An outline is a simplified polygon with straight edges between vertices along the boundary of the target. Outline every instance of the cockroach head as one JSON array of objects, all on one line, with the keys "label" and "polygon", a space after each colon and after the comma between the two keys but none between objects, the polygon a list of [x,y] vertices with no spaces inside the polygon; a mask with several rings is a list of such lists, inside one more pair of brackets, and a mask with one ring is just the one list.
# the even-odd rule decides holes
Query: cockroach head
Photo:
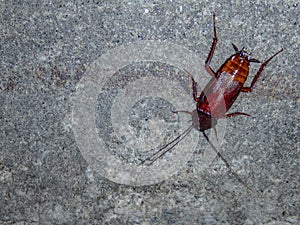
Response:
[{"label": "cockroach head", "polygon": [[192,115],[193,127],[198,130],[202,132],[203,131],[210,129],[216,126],[217,122],[217,119],[211,116],[196,109],[197,110],[192,111]]},{"label": "cockroach head", "polygon": [[236,52],[237,55],[238,53],[240,57],[247,60],[247,61],[251,62],[260,63],[260,61],[254,58],[251,58],[251,54],[252,54],[251,52],[247,52],[244,48],[244,46],[240,51],[237,47],[237,46],[232,43],[233,47]]}]

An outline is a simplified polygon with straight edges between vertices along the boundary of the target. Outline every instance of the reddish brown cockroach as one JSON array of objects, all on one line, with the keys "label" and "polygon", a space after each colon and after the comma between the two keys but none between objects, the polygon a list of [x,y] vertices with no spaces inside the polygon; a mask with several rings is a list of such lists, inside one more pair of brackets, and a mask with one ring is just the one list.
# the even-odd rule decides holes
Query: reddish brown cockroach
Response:
[{"label": "reddish brown cockroach", "polygon": [[267,64],[278,54],[284,50],[282,49],[277,52],[263,63],[251,83],[250,87],[244,87],[244,85],[248,76],[250,67],[250,63],[261,63],[256,59],[250,57],[251,53],[249,53],[242,48],[240,51],[233,43],[233,47],[236,53],[234,54],[228,59],[224,63],[217,72],[214,72],[210,65],[218,40],[217,38],[216,29],[215,15],[213,15],[214,36],[212,46],[209,54],[205,63],[206,71],[213,77],[206,86],[199,97],[197,94],[197,84],[191,74],[188,74],[191,76],[193,87],[193,97],[196,102],[196,108],[193,112],[185,111],[177,111],[174,113],[182,112],[190,114],[192,117],[192,125],[171,142],[164,146],[151,157],[146,159],[143,163],[147,161],[151,164],[160,158],[169,151],[183,139],[194,128],[203,133],[205,138],[213,149],[226,165],[237,179],[241,183],[250,190],[252,190],[238,175],[232,168],[227,161],[214,146],[209,139],[205,131],[212,128],[216,131],[215,127],[219,118],[227,118],[240,115],[250,116],[249,114],[241,112],[237,112],[226,114],[233,104],[241,92],[252,92],[253,89],[257,81]]}]

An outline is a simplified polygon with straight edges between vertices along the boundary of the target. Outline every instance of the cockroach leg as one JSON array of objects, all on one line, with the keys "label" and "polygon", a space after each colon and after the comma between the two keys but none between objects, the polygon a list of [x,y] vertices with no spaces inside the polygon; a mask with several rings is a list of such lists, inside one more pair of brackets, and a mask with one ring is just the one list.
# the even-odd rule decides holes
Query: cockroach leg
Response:
[{"label": "cockroach leg", "polygon": [[236,112],[228,114],[227,114],[222,118],[228,118],[241,115],[247,116],[251,116],[251,115],[246,113],[240,112]]},{"label": "cockroach leg", "polygon": [[216,77],[216,74],[210,66],[211,61],[217,44],[218,40],[217,38],[216,27],[215,14],[213,14],[213,19],[214,35],[213,42],[211,48],[211,49],[206,61],[205,62],[205,68],[206,70],[211,76]]},{"label": "cockroach leg", "polygon": [[283,49],[283,48],[278,51],[262,64],[259,70],[252,81],[250,87],[244,87],[240,90],[243,92],[252,92],[253,89],[258,79],[262,73],[268,63],[277,55],[284,50]]},{"label": "cockroach leg", "polygon": [[217,141],[219,142],[217,134],[217,130],[216,127],[213,127],[214,133]]},{"label": "cockroach leg", "polygon": [[185,110],[180,110],[178,111],[172,111],[172,112],[177,114],[178,113],[184,113],[188,114],[192,116],[194,114],[192,112]]}]

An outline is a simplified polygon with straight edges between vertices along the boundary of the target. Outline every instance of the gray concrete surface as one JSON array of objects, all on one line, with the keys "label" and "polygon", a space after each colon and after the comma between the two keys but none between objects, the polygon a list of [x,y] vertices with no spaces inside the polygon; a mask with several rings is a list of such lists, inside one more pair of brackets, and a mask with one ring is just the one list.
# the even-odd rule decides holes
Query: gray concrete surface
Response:
[{"label": "gray concrete surface", "polygon": [[[0,224],[271,224],[299,224],[299,219],[299,47],[299,1],[233,1],[226,3],[210,1],[174,1],[162,3],[155,1],[0,1],[1,36],[0,111]],[[116,166],[119,161],[134,168],[161,143],[166,143],[184,129],[181,123],[188,124],[189,117],[172,115],[171,111],[187,104],[192,111],[195,106],[192,100],[190,78],[182,69],[188,69],[199,80],[210,77],[204,70],[204,62],[212,42],[212,12],[217,14],[217,29],[219,41],[211,66],[216,70],[233,52],[231,42],[250,51],[262,61],[283,47],[284,51],[269,64],[258,83],[254,92],[241,95],[231,110],[247,112],[254,117],[237,117],[226,120],[226,129],[222,126],[218,147],[223,155],[238,173],[257,193],[253,194],[237,181],[219,158],[204,160],[205,153],[210,151],[204,138],[193,131],[184,148],[180,145],[150,168],[146,167],[132,182],[133,171],[118,178],[117,173],[125,168]],[[103,74],[91,65],[103,62],[101,57],[131,43],[142,43],[149,40],[174,44],[190,51],[190,58],[175,51],[169,55],[159,48],[154,54],[165,53],[170,59],[174,54],[178,62],[185,66],[195,62],[194,54],[199,58],[198,66],[191,68],[183,68],[158,61],[133,62],[120,68],[116,65],[111,76],[98,82]],[[103,149],[97,149],[87,157],[84,151],[93,140],[80,139],[74,128],[81,120],[74,122],[74,105],[79,90],[90,89],[81,82],[90,76],[96,85],[95,107],[87,108],[82,120],[95,111],[95,122],[99,139],[103,140]],[[152,58],[137,48],[126,57],[121,54],[107,59],[109,66],[126,59]],[[115,165],[113,161],[102,162],[97,151],[106,151],[118,159]],[[178,84],[172,91],[166,83],[151,86],[151,80],[167,79]],[[140,88],[149,89],[148,98],[138,99],[134,96]],[[186,93],[178,101],[172,92],[185,89]],[[162,97],[154,96],[158,89]],[[149,54],[156,50],[150,45]],[[259,68],[255,64],[251,74]],[[127,119],[127,127],[122,123]]]}]

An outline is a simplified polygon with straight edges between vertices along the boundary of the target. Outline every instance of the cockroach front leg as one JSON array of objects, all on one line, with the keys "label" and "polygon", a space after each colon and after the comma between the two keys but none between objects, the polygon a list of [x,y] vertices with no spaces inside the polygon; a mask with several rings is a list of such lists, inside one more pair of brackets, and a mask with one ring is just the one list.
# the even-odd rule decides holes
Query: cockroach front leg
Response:
[{"label": "cockroach front leg", "polygon": [[217,40],[216,27],[215,14],[213,14],[213,19],[214,35],[213,41],[210,52],[206,61],[205,62],[205,68],[206,70],[211,76],[216,77],[216,74],[210,66],[211,61],[217,44],[218,38]]},{"label": "cockroach front leg", "polygon": [[192,80],[193,97],[196,102],[200,102],[200,99],[197,94],[197,83],[194,79],[194,78],[191,73],[186,70],[183,70],[187,73],[188,73]]},{"label": "cockroach front leg", "polygon": [[193,95],[194,100],[197,102],[201,101],[200,100],[200,99],[197,94],[197,82],[193,79],[195,78],[191,77],[192,81]]},{"label": "cockroach front leg", "polygon": [[257,81],[260,76],[268,63],[278,54],[284,50],[282,49],[281,49],[272,56],[262,64],[259,70],[252,81],[250,87],[244,87],[240,90],[243,92],[252,92]]}]

